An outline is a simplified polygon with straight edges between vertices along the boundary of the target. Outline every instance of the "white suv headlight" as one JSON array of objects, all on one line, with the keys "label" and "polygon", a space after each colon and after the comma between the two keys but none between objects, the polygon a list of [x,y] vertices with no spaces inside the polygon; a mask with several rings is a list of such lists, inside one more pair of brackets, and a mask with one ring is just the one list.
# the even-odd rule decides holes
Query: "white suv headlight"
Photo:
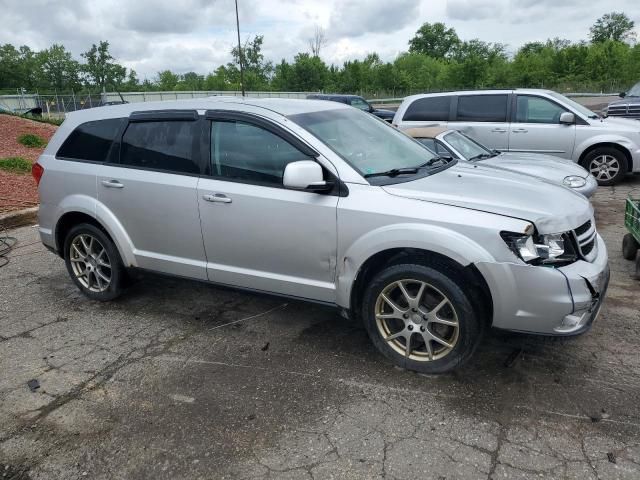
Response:
[{"label": "white suv headlight", "polygon": [[513,252],[526,263],[537,265],[566,264],[574,262],[577,258],[576,254],[570,239],[570,234],[566,233],[550,234],[533,236],[510,232],[501,232],[501,236]]},{"label": "white suv headlight", "polygon": [[564,178],[563,182],[563,186],[564,185],[571,188],[578,188],[583,187],[586,183],[586,179],[582,177],[573,175]]}]

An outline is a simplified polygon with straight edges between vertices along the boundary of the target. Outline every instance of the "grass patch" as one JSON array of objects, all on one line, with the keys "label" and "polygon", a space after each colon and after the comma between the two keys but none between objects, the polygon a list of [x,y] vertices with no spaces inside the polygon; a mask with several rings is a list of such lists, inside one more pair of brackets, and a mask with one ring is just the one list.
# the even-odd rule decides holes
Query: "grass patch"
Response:
[{"label": "grass patch", "polygon": [[44,147],[47,142],[42,138],[36,135],[32,134],[23,134],[18,137],[18,142],[23,145],[30,148],[37,148]]},{"label": "grass patch", "polygon": [[8,171],[13,173],[26,174],[31,172],[32,162],[22,157],[10,157],[6,158],[0,158],[0,170]]}]

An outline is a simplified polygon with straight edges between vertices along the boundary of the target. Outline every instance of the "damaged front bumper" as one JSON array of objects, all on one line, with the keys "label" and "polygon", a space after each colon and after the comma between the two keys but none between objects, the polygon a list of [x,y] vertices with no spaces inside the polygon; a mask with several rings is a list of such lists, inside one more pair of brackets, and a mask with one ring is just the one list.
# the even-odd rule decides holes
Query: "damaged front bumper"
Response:
[{"label": "damaged front bumper", "polygon": [[597,255],[593,262],[579,260],[567,266],[558,268],[544,267],[512,263],[498,263],[482,262],[475,264],[486,280],[491,292],[494,307],[493,320],[493,327],[509,330],[546,335],[576,335],[588,330],[598,314],[607,291],[610,274],[606,247],[601,237],[597,235]]}]

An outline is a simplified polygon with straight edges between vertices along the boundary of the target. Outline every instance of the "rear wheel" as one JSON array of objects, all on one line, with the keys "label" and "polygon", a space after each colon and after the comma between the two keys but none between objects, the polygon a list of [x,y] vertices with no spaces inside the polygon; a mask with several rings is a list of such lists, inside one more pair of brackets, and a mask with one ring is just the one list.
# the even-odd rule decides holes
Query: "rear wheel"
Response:
[{"label": "rear wheel", "polygon": [[102,230],[91,224],[81,224],[72,228],[67,235],[64,247],[65,261],[69,275],[84,295],[94,300],[103,301],[111,300],[119,296],[122,292],[126,274],[117,250],[113,242]]},{"label": "rear wheel", "polygon": [[378,274],[367,288],[364,296],[363,315],[366,329],[374,345],[388,358],[401,367],[424,373],[442,373],[453,369],[462,364],[472,355],[480,340],[483,329],[482,320],[474,311],[469,293],[454,272],[445,274],[433,268],[414,264],[402,264],[389,267]]},{"label": "rear wheel", "polygon": [[623,256],[626,260],[635,260],[637,252],[640,246],[631,233],[627,233],[623,238],[622,246],[622,250]]},{"label": "rear wheel", "polygon": [[595,177],[599,185],[607,186],[616,184],[625,176],[627,169],[627,160],[625,155],[619,150],[615,148],[605,147],[595,149],[587,154],[582,162],[584,167]]}]

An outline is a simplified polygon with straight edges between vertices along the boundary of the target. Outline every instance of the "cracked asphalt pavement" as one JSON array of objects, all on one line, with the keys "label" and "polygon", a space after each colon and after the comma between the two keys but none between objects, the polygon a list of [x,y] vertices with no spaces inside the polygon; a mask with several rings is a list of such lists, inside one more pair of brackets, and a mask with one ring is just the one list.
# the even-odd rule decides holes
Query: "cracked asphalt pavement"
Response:
[{"label": "cracked asphalt pavement", "polygon": [[[225,479],[417,479],[527,479],[531,478],[640,479],[640,283],[632,277],[635,265],[621,258],[625,196],[640,185],[637,175],[617,187],[600,188],[594,201],[598,227],[610,250],[612,277],[608,297],[593,330],[575,340],[554,340],[490,331],[470,364],[452,374],[426,377],[395,368],[374,351],[362,327],[323,307],[234,291],[196,282],[149,276],[138,282],[120,300],[103,305],[84,298],[69,280],[62,260],[41,247],[35,227],[26,227],[9,232],[20,240],[0,274],[0,478],[29,479]],[[27,383],[35,379],[41,385],[32,392]]]}]

